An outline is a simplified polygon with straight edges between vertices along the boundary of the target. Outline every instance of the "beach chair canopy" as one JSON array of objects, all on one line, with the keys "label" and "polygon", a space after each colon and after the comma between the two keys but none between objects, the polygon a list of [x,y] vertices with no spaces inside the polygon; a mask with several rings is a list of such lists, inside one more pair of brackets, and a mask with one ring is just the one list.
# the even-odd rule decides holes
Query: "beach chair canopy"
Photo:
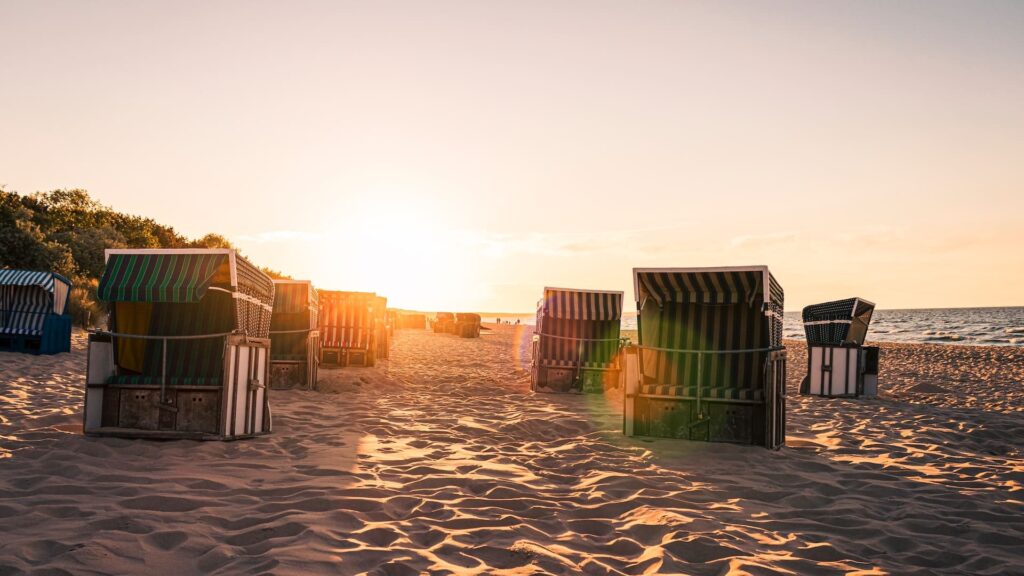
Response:
[{"label": "beach chair canopy", "polygon": [[543,367],[562,367],[607,368],[612,366],[619,348],[620,326],[623,302],[623,293],[619,291],[608,291],[545,287],[543,297],[538,303],[536,329],[539,339],[537,350],[537,360]]},{"label": "beach chair canopy", "polygon": [[848,298],[840,300],[811,305],[804,308],[802,314],[805,332],[808,344],[829,345],[839,345],[846,344],[863,345],[875,306],[872,302],[859,298]]},{"label": "beach chair canopy", "polygon": [[309,280],[280,280],[274,279],[275,290],[273,316],[271,320],[270,335],[272,341],[271,352],[273,360],[292,360],[299,361],[306,358],[309,331],[317,330],[319,310],[318,293]]},{"label": "beach chair canopy", "polygon": [[765,266],[742,267],[634,269],[634,285],[638,311],[638,335],[642,356],[642,369],[644,380],[658,386],[643,393],[685,396],[696,395],[695,386],[702,385],[705,397],[758,401],[762,399],[762,381],[769,350],[782,348],[783,290]]},{"label": "beach chair canopy", "polygon": [[[235,333],[254,338],[268,338],[274,299],[274,284],[268,276],[231,249],[173,249],[127,250],[106,250],[106,267],[99,285],[99,299],[112,303],[109,328],[115,333],[152,336],[193,336]],[[224,340],[216,338],[199,339],[177,339],[167,341],[167,362],[172,384],[221,384]],[[163,341],[125,338],[117,341],[116,355],[121,374],[115,378],[119,382],[137,384],[148,383],[162,372]]]},{"label": "beach chair canopy", "polygon": [[602,321],[615,320],[620,320],[622,312],[623,293],[619,291],[607,291],[544,287],[544,298],[538,304],[538,312],[549,318]]},{"label": "beach chair canopy", "polygon": [[30,336],[42,336],[45,320],[50,315],[64,315],[68,302],[72,282],[62,276],[53,272],[3,269],[0,272],[0,334],[14,334]]},{"label": "beach chair canopy", "polygon": [[481,321],[481,315],[474,313],[455,313],[455,321],[459,323],[475,323],[479,324]]},{"label": "beach chair canopy", "polygon": [[436,321],[455,321],[455,314],[448,312],[436,312]]},{"label": "beach chair canopy", "polygon": [[379,301],[375,293],[319,290],[320,314],[320,330],[322,346],[326,348],[343,348],[370,349],[376,316],[374,310]]}]

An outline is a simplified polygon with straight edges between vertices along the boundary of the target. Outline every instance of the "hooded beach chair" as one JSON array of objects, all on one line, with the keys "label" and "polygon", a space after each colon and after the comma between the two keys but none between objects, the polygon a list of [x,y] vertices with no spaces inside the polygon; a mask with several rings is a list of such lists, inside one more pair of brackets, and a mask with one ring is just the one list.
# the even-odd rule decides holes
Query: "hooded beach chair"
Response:
[{"label": "hooded beach chair", "polygon": [[471,313],[456,313],[452,333],[464,338],[479,338],[481,330],[481,318],[479,314]]},{"label": "hooded beach chair", "polygon": [[626,348],[624,433],[630,435],[741,443],[776,448],[785,443],[785,394],[786,354],[781,342],[784,292],[765,266],[741,267],[634,269],[634,283],[638,314],[638,345]]},{"label": "hooded beach chair", "polygon": [[531,389],[540,392],[599,392],[619,384],[620,324],[624,294],[619,291],[604,291],[546,287],[537,308],[533,351]]},{"label": "hooded beach chair", "polygon": [[85,434],[142,438],[239,439],[271,432],[271,422],[267,391],[270,365],[270,328],[275,286],[268,276],[231,249],[106,250],[106,266],[97,291],[100,300],[110,303],[109,331],[90,333],[89,341],[84,418]]},{"label": "hooded beach chair", "polygon": [[437,312],[433,323],[432,324],[432,328],[435,333],[453,333],[455,324],[455,314],[448,312]]},{"label": "hooded beach chair", "polygon": [[32,354],[53,354],[70,351],[71,329],[71,318],[67,311],[71,286],[70,281],[58,274],[50,272],[6,269],[0,269],[0,351],[20,352]]},{"label": "hooded beach chair", "polygon": [[374,314],[374,303],[377,297],[374,293],[319,290],[320,314],[320,354],[321,364],[331,364],[339,366],[373,366],[375,361],[374,353],[375,347],[376,318]]},{"label": "hooded beach chair", "polygon": [[425,314],[415,313],[399,313],[397,328],[402,329],[412,329],[423,330],[427,328],[426,316]]},{"label": "hooded beach chair", "polygon": [[803,309],[802,316],[808,349],[808,375],[801,384],[800,393],[805,394],[830,397],[877,396],[878,348],[863,346],[875,306],[872,302],[857,297],[840,300],[807,306]]},{"label": "hooded beach chair", "polygon": [[376,296],[372,304],[375,325],[374,354],[375,358],[380,359],[389,359],[391,340],[392,335],[391,330],[390,316],[387,307],[387,297]]},{"label": "hooded beach chair", "polygon": [[271,389],[291,388],[315,389],[319,363],[319,308],[317,292],[309,280],[274,280],[275,291],[274,306],[270,329],[271,347]]}]

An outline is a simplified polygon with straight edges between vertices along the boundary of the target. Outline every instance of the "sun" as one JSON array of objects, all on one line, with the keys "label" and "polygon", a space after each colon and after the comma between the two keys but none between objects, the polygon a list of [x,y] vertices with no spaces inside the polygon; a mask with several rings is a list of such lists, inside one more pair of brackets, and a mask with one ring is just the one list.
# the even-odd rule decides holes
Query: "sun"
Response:
[{"label": "sun", "polygon": [[432,310],[446,307],[465,310],[457,304],[473,298],[471,277],[472,255],[460,241],[449,214],[440,206],[424,201],[415,195],[390,193],[376,195],[345,204],[332,230],[327,236],[327,253],[331,252],[330,245],[337,246],[338,257],[323,259],[323,271],[318,275],[329,281],[328,289],[372,291],[389,298],[389,306],[409,309]]}]

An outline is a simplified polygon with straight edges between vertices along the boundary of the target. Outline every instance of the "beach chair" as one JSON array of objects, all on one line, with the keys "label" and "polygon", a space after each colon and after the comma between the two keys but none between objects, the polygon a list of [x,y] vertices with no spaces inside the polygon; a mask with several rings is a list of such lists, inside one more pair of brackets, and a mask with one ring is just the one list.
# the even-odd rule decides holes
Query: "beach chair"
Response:
[{"label": "beach chair", "polygon": [[89,435],[141,438],[236,439],[256,436],[272,431],[267,387],[270,365],[270,328],[275,286],[269,277],[231,249],[175,249],[135,250],[106,250],[106,266],[99,284],[98,298],[110,304],[109,331],[92,332],[89,337],[83,431]]},{"label": "beach chair", "polygon": [[427,328],[426,316],[425,314],[413,313],[400,313],[398,316],[398,321],[397,328],[402,329],[412,329],[423,330]]},{"label": "beach chair", "polygon": [[456,313],[452,333],[464,338],[479,338],[481,330],[481,318],[479,314],[471,313]]},{"label": "beach chair", "polygon": [[374,315],[374,302],[377,297],[374,293],[319,290],[320,314],[320,357],[322,365],[351,366],[373,366],[375,361],[375,345],[376,319]]},{"label": "beach chair", "polygon": [[72,321],[67,311],[71,287],[70,280],[54,272],[5,269],[0,269],[0,351],[18,352],[39,355],[48,355],[70,351]]},{"label": "beach chair", "polygon": [[374,354],[375,358],[380,359],[389,359],[392,330],[390,322],[390,316],[387,307],[387,297],[376,296],[372,304],[375,325]]},{"label": "beach chair", "polygon": [[863,346],[875,306],[872,302],[859,298],[846,299],[807,306],[803,309],[802,316],[808,349],[808,374],[799,387],[801,394],[830,397],[873,397],[877,395],[877,384],[879,348]]},{"label": "beach chair", "polygon": [[453,333],[455,324],[455,314],[448,312],[437,312],[433,323],[432,328],[435,333]]},{"label": "beach chair", "polygon": [[272,389],[298,388],[312,390],[316,387],[319,362],[319,306],[317,292],[309,280],[274,280],[275,292],[273,313],[270,326],[271,350],[270,384]]},{"label": "beach chair", "polygon": [[629,435],[740,443],[776,448],[785,443],[785,394],[786,354],[781,342],[784,292],[765,265],[743,267],[634,269],[634,285],[637,304],[638,345],[626,347],[624,358],[624,433]]},{"label": "beach chair", "polygon": [[538,392],[600,392],[618,385],[619,379],[620,324],[623,298],[623,292],[546,287],[537,308],[532,360],[531,389]]}]

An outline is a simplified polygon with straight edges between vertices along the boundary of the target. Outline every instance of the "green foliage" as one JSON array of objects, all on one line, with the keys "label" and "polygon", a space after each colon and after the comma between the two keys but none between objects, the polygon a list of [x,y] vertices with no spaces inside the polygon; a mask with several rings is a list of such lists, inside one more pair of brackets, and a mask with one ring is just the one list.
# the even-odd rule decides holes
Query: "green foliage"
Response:
[{"label": "green foliage", "polygon": [[194,241],[181,235],[171,227],[159,224],[152,219],[117,212],[91,198],[85,190],[78,189],[49,191],[24,196],[0,188],[0,268],[16,268],[54,271],[74,280],[70,306],[75,323],[83,326],[87,321],[96,324],[104,313],[96,298],[96,289],[104,268],[104,251],[109,248],[235,248],[224,236],[210,233]]}]

